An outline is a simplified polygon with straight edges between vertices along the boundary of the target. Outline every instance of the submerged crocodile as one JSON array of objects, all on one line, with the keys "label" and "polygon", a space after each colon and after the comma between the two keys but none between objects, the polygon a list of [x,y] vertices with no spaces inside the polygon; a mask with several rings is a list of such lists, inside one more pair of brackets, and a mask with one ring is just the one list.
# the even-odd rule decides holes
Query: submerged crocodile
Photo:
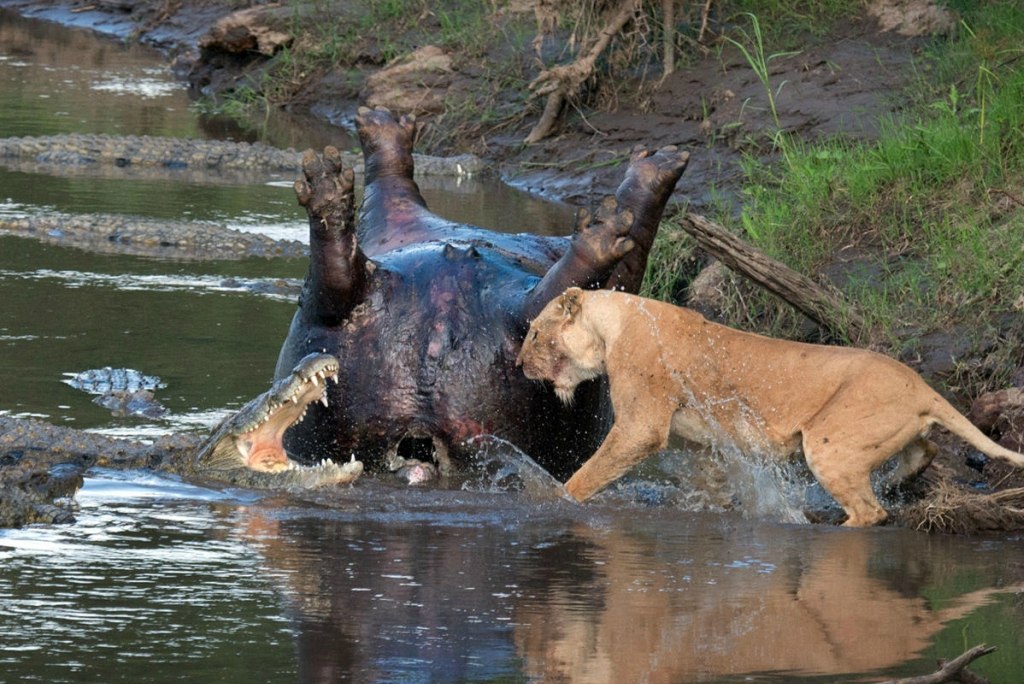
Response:
[{"label": "submerged crocodile", "polygon": [[68,522],[73,520],[72,496],[82,484],[84,472],[95,466],[123,469],[149,468],[180,476],[190,481],[262,489],[309,489],[351,483],[362,474],[363,464],[353,458],[345,464],[322,458],[307,466],[298,464],[289,457],[282,442],[285,431],[302,420],[310,403],[326,403],[326,382],[337,381],[338,361],[329,354],[312,354],[300,360],[290,374],[276,381],[269,390],[252,400],[219,424],[209,436],[182,434],[163,437],[151,443],[115,438],[29,420],[0,415],[0,527],[14,527],[35,522]]},{"label": "submerged crocodile", "polygon": [[[180,169],[256,170],[264,172],[291,173],[300,171],[302,155],[291,148],[283,149],[260,143],[150,136],[116,136],[104,134],[64,134],[51,136],[0,138],[0,159],[15,160],[30,160],[38,165],[59,167],[104,165],[124,168],[129,167]],[[466,176],[483,171],[483,161],[469,154],[452,157],[438,157],[416,154],[417,175]],[[361,172],[362,160],[357,154],[345,153],[345,165]]]}]

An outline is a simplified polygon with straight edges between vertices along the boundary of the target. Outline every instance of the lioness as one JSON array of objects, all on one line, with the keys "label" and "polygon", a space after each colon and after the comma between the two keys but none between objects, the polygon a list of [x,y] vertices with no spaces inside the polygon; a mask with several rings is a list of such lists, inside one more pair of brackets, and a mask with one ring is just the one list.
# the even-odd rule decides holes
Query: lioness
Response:
[{"label": "lioness", "polygon": [[1024,468],[1024,456],[999,446],[983,434],[908,367],[883,355],[863,350],[783,341],[743,332],[708,321],[696,312],[625,293],[571,288],[549,303],[531,324],[518,359],[528,378],[550,380],[562,401],[570,402],[577,384],[607,373],[616,421],[598,450],[565,484],[567,492],[580,502],[591,497],[647,456],[666,447],[670,433],[706,446],[727,441],[744,451],[783,457],[802,451],[813,475],[847,512],[846,526],[866,526],[882,522],[888,516],[872,492],[869,476],[872,470],[899,452],[902,459],[895,476],[905,479],[929,465],[936,448],[924,438],[932,424],[939,423],[984,453]]}]

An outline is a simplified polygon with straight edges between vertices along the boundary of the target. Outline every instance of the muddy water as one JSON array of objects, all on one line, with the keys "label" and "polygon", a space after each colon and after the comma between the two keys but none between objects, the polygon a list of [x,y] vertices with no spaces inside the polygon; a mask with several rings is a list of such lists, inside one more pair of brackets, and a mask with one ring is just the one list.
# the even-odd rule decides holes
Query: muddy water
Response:
[{"label": "muddy water", "polygon": [[[269,682],[524,681],[548,682],[829,681],[926,672],[934,662],[982,641],[1001,648],[975,667],[996,682],[1018,682],[1024,669],[1024,542],[1019,536],[981,539],[936,538],[896,529],[854,531],[787,523],[815,493],[793,473],[733,462],[724,468],[740,485],[726,497],[706,495],[692,460],[676,454],[591,506],[574,506],[559,500],[541,478],[528,494],[493,491],[485,477],[463,491],[408,490],[370,479],[337,493],[304,499],[202,489],[146,473],[93,472],[79,496],[77,524],[0,532],[0,680],[57,682],[265,681]],[[132,436],[206,427],[266,387],[294,304],[289,298],[258,294],[238,284],[300,277],[306,265],[287,261],[188,264],[89,254],[0,235],[0,411]],[[206,136],[212,127],[190,111],[182,92],[151,54],[0,13],[0,134],[46,134],[74,131]],[[111,212],[212,220],[301,238],[303,230],[285,179],[137,178],[109,173],[0,168],[3,211]],[[171,412],[164,421],[115,417],[60,381],[62,374],[106,365],[135,367],[168,383],[157,395]],[[427,196],[444,214],[495,228],[528,229],[563,221],[567,211],[492,187],[447,183]]]}]

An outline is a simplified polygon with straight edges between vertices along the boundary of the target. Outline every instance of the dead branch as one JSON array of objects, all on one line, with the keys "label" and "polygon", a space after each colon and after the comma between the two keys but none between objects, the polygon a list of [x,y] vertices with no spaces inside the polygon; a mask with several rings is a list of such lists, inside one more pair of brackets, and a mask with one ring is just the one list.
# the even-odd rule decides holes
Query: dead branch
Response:
[{"label": "dead branch", "polygon": [[591,77],[597,60],[614,38],[635,15],[640,9],[640,0],[623,0],[620,6],[603,28],[597,34],[589,48],[582,51],[582,55],[572,63],[558,66],[542,71],[530,84],[531,98],[547,95],[548,99],[541,117],[524,141],[527,144],[533,144],[548,136],[554,128],[566,99],[576,95],[585,81]]},{"label": "dead branch", "polygon": [[663,77],[666,77],[674,72],[675,68],[675,18],[674,14],[675,4],[675,0],[663,0],[663,17],[664,51],[663,59],[664,63]]},{"label": "dead branch", "polygon": [[979,644],[951,661],[939,661],[940,669],[933,674],[888,680],[880,684],[941,684],[956,681],[966,682],[968,681],[979,684],[988,681],[967,670],[966,666],[974,660],[995,651],[997,647],[990,647],[983,644]]},{"label": "dead branch", "polygon": [[756,284],[782,299],[824,327],[853,339],[859,336],[865,325],[864,321],[851,302],[770,257],[713,221],[695,213],[687,213],[682,222],[682,228],[694,238],[702,248],[730,268],[753,280]]},{"label": "dead branch", "polygon": [[713,0],[706,0],[701,15],[701,23],[697,39],[698,44],[703,44],[704,38],[708,23],[712,1]]}]

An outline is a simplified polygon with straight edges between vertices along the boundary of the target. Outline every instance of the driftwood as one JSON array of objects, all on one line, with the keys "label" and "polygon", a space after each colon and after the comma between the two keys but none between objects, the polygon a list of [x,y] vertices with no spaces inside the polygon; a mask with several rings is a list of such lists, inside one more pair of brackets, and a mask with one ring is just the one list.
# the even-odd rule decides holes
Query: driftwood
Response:
[{"label": "driftwood", "polygon": [[966,669],[967,665],[977,658],[995,652],[996,648],[981,644],[970,649],[958,657],[950,661],[940,660],[939,664],[940,668],[936,672],[926,675],[895,679],[882,682],[881,684],[940,684],[957,681],[966,684],[987,684],[988,680],[977,675]]},{"label": "driftwood", "polygon": [[740,273],[782,299],[825,328],[853,339],[859,336],[865,325],[863,319],[852,304],[840,295],[825,288],[767,255],[713,221],[695,213],[687,213],[682,222],[682,228],[694,238],[703,249],[731,269]]},{"label": "driftwood", "polygon": [[566,99],[574,97],[584,82],[593,74],[597,60],[615,37],[640,9],[640,0],[624,0],[594,39],[591,45],[582,51],[581,57],[569,64],[561,65],[543,71],[528,85],[533,97],[548,96],[541,118],[524,140],[525,144],[533,144],[548,136],[554,128]]}]

